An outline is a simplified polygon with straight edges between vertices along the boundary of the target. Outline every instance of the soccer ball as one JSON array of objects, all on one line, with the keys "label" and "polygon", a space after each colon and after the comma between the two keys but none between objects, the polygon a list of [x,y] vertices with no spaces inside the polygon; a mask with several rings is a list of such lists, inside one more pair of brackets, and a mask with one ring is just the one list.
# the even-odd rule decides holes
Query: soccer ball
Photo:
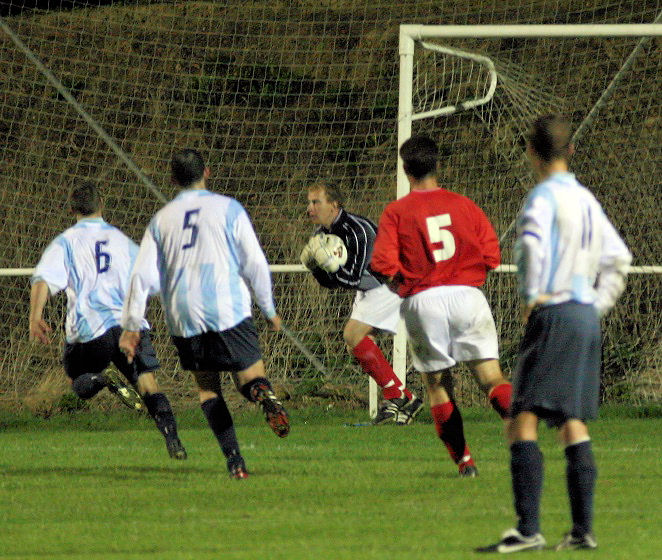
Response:
[{"label": "soccer ball", "polygon": [[321,233],[315,236],[317,238],[317,247],[313,254],[318,266],[327,272],[334,273],[347,262],[347,251],[344,243],[341,238],[335,235]]}]

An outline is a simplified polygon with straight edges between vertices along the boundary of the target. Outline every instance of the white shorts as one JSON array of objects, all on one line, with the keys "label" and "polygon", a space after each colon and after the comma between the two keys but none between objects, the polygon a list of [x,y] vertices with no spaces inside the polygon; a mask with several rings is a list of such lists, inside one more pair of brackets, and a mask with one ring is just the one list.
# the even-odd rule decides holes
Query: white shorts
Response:
[{"label": "white shorts", "polygon": [[357,291],[350,318],[361,322],[380,330],[395,334],[397,330],[400,317],[400,307],[403,300],[384,285],[365,291]]},{"label": "white shorts", "polygon": [[463,286],[442,286],[429,289],[404,299],[402,306],[402,313],[406,326],[413,365],[418,372],[432,372],[449,368],[460,362],[481,359],[498,359],[498,342],[495,324],[489,305],[482,291],[475,287]]}]

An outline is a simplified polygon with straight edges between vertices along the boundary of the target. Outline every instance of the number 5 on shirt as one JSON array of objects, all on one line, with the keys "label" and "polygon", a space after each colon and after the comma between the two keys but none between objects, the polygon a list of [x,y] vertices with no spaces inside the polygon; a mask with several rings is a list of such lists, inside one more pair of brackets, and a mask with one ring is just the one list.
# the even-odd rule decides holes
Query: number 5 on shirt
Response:
[{"label": "number 5 on shirt", "polygon": [[186,212],[184,216],[184,220],[183,229],[189,229],[191,234],[189,241],[186,244],[182,245],[182,249],[188,249],[194,246],[196,242],[198,234],[198,227],[194,220],[196,220],[200,209],[190,210]]},{"label": "number 5 on shirt", "polygon": [[454,238],[451,232],[446,228],[451,225],[451,218],[449,213],[439,215],[426,218],[427,229],[431,244],[439,243],[443,243],[443,247],[439,249],[433,249],[433,259],[437,262],[448,260],[455,254],[456,246]]}]

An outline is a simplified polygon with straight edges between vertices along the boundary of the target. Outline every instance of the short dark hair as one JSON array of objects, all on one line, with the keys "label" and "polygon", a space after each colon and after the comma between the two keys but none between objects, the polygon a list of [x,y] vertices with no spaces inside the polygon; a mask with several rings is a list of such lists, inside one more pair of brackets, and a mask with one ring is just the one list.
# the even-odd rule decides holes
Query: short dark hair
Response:
[{"label": "short dark hair", "polygon": [[70,209],[76,214],[80,214],[86,216],[96,213],[101,208],[101,196],[95,183],[91,181],[85,181],[72,188],[69,198]]},{"label": "short dark hair", "polygon": [[570,153],[571,135],[571,130],[569,122],[562,116],[558,114],[547,114],[536,119],[526,137],[528,143],[531,147],[536,155],[543,161],[547,163],[557,159],[564,159],[568,157]]},{"label": "short dark hair", "polygon": [[421,135],[417,135],[410,138],[404,142],[400,148],[399,152],[402,159],[405,173],[413,177],[414,179],[419,180],[431,174],[435,173],[438,157],[438,148],[435,142],[429,137]]},{"label": "short dark hair", "polygon": [[343,208],[344,204],[344,195],[338,185],[332,182],[328,181],[320,181],[313,184],[308,188],[309,191],[316,190],[321,190],[325,192],[326,197],[329,202],[336,202],[339,208]]},{"label": "short dark hair", "polygon": [[203,177],[206,166],[201,154],[196,149],[184,149],[174,154],[171,161],[171,171],[172,177],[176,184],[182,187],[187,187],[199,181]]}]

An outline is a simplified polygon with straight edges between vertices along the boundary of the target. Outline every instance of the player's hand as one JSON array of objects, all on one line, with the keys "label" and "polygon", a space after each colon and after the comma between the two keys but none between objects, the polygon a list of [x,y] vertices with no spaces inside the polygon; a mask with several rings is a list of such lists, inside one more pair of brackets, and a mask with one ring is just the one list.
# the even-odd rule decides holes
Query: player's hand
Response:
[{"label": "player's hand", "polygon": [[276,315],[270,319],[267,319],[267,320],[269,324],[269,330],[276,332],[280,331],[281,327],[282,321],[279,315]]},{"label": "player's hand", "polygon": [[327,236],[323,233],[318,233],[310,237],[300,256],[301,261],[310,271],[318,268],[326,269],[321,265],[326,262],[329,256],[324,249],[324,241]]},{"label": "player's hand", "polygon": [[140,331],[129,331],[123,330],[119,342],[120,351],[124,353],[129,364],[133,362],[140,339]]},{"label": "player's hand", "polygon": [[402,274],[398,272],[396,275],[389,277],[385,277],[385,284],[391,291],[397,295],[399,295],[398,292],[399,287],[403,280]]},{"label": "player's hand", "polygon": [[533,301],[527,304],[521,304],[521,313],[520,313],[522,324],[526,325],[530,316],[532,312],[536,307],[545,303],[552,298],[552,294],[541,294]]},{"label": "player's hand", "polygon": [[42,343],[47,345],[50,344],[50,338],[48,335],[52,330],[50,326],[42,319],[37,320],[30,320],[29,331],[29,340],[32,341],[37,340]]},{"label": "player's hand", "polygon": [[311,243],[312,237],[303,249],[300,254],[300,261],[304,266],[310,270],[316,267],[316,264],[311,247]]},{"label": "player's hand", "polygon": [[329,274],[333,274],[337,272],[339,268],[345,264],[347,260],[347,253],[345,245],[338,236],[331,234],[326,234],[321,232],[312,236],[308,242],[305,257],[310,259],[310,263],[305,265],[311,270],[318,268]]}]

